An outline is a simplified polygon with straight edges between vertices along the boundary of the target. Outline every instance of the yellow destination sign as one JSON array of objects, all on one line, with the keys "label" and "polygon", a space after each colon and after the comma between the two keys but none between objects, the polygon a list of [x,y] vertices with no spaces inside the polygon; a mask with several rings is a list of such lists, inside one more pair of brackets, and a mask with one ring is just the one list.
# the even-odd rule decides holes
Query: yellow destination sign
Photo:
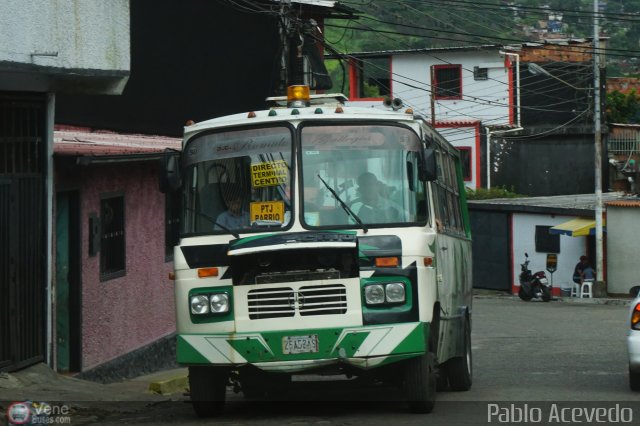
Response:
[{"label": "yellow destination sign", "polygon": [[250,219],[252,223],[256,221],[276,221],[282,223],[284,222],[284,202],[280,201],[271,201],[269,202],[254,202],[250,203]]},{"label": "yellow destination sign", "polygon": [[259,187],[274,186],[287,183],[288,179],[288,166],[286,161],[282,160],[276,161],[251,164],[251,177],[252,187]]}]

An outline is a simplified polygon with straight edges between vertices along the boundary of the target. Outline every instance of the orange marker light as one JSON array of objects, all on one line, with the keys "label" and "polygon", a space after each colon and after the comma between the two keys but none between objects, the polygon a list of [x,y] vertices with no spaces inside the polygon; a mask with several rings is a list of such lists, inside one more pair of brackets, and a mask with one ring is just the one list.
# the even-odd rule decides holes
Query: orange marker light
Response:
[{"label": "orange marker light", "polygon": [[381,257],[375,259],[375,266],[378,267],[396,267],[399,265],[399,261],[398,257]]},{"label": "orange marker light", "polygon": [[640,304],[637,304],[634,309],[632,313],[631,321],[631,325],[633,328],[637,328],[636,325],[640,324]]},{"label": "orange marker light", "polygon": [[208,268],[199,268],[198,271],[198,277],[201,278],[210,277],[214,277],[218,276],[219,272],[217,267],[212,267]]},{"label": "orange marker light", "polygon": [[171,280],[174,281],[175,279],[175,272],[172,271],[168,273],[168,277],[170,281]]},{"label": "orange marker light", "polygon": [[296,101],[303,101],[308,102],[310,99],[310,90],[309,86],[303,85],[294,85],[288,87],[287,92],[287,99],[289,102]]},{"label": "orange marker light", "polygon": [[427,267],[431,267],[433,264],[433,257],[425,257],[424,259],[423,257],[424,266]]}]

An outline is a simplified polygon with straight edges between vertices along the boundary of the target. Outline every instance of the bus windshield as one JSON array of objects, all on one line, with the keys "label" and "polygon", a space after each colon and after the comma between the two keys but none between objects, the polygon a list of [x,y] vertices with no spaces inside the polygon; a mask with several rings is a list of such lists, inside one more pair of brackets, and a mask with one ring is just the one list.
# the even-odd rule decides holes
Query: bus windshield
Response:
[{"label": "bus windshield", "polygon": [[198,135],[188,142],[183,153],[184,202],[182,228],[183,234],[206,233],[234,233],[267,228],[284,228],[290,223],[292,205],[290,195],[292,164],[292,132],[288,126],[237,130]]},{"label": "bus windshield", "polygon": [[307,227],[363,227],[387,226],[391,224],[424,223],[427,218],[425,184],[419,180],[418,172],[421,144],[416,132],[404,127],[378,124],[328,125],[306,124],[301,130],[302,209],[304,222]]}]

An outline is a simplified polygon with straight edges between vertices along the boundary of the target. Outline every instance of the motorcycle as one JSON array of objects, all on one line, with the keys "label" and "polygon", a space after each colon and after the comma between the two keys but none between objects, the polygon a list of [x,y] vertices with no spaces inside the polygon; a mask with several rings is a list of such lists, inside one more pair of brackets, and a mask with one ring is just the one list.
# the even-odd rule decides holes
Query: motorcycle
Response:
[{"label": "motorcycle", "polygon": [[521,266],[521,272],[519,277],[520,287],[518,294],[521,299],[525,301],[529,301],[533,298],[540,298],[545,302],[550,302],[552,295],[552,287],[548,280],[544,271],[540,271],[533,273],[529,268],[529,264],[528,253],[525,253],[525,262]]}]

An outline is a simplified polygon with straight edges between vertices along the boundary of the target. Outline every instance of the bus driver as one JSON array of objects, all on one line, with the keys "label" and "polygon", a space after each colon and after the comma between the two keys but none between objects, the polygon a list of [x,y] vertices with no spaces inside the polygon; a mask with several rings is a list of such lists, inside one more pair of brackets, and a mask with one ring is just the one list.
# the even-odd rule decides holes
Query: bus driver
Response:
[{"label": "bus driver", "polygon": [[385,197],[383,190],[386,186],[376,178],[374,174],[370,172],[365,172],[359,176],[357,180],[359,197],[354,200],[350,207],[359,218],[365,223],[383,223],[396,222],[400,221],[401,217],[400,213],[401,207],[394,202]]}]

